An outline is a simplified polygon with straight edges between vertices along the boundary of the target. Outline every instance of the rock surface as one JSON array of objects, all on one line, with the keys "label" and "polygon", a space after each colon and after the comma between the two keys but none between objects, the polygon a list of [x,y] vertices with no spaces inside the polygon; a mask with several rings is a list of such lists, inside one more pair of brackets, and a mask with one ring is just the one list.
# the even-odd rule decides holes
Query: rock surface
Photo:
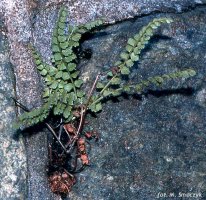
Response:
[{"label": "rock surface", "polygon": [[0,75],[0,159],[0,181],[0,199],[8,200],[17,198],[20,199],[24,198],[26,191],[26,175],[27,177],[26,168],[25,146],[22,137],[16,138],[14,137],[15,133],[11,126],[15,119],[16,115],[14,103],[11,97],[14,97],[15,94],[14,89],[14,77],[13,68],[9,60],[9,50],[8,41],[5,35],[5,28],[1,20],[0,21]]},{"label": "rock surface", "polygon": [[[172,1],[163,0],[159,1],[123,1],[119,0],[109,1],[95,1],[89,0],[84,2],[80,1],[68,1],[67,5],[71,13],[70,18],[70,23],[81,23],[99,17],[105,17],[108,23],[112,23],[134,17],[134,19],[106,27],[83,44],[83,48],[91,48],[93,53],[92,57],[89,61],[85,60],[79,65],[91,84],[97,72],[106,69],[115,61],[123,48],[127,39],[137,32],[141,27],[149,22],[152,18],[160,16],[171,16],[175,22],[170,26],[163,26],[142,54],[142,59],[134,68],[130,78],[134,81],[158,74],[162,74],[189,67],[195,68],[198,74],[195,78],[165,84],[162,92],[152,88],[142,100],[133,98],[126,99],[122,98],[120,102],[114,103],[110,102],[104,107],[104,111],[98,115],[97,119],[92,118],[91,122],[95,129],[99,131],[101,138],[98,144],[92,143],[91,157],[91,166],[78,175],[78,181],[67,199],[154,199],[160,193],[173,193],[177,196],[179,192],[192,192],[203,195],[198,199],[204,199],[206,194],[205,172],[206,166],[204,146],[206,142],[205,135],[206,130],[205,113],[206,51],[206,12],[205,1],[180,0]],[[32,41],[43,56],[48,61],[51,54],[50,49],[50,42],[51,34],[57,15],[57,7],[61,5],[64,1],[25,1],[9,0],[0,9],[4,10],[13,63],[16,67],[15,69],[17,80],[17,95],[30,108],[41,105],[39,77],[33,64],[25,44]],[[38,133],[27,138],[28,184],[28,196],[24,195],[22,199],[60,199],[51,194],[48,188],[45,172],[47,161],[47,143],[45,134]],[[22,193],[17,190],[16,195],[5,188],[1,188],[2,197],[7,195],[9,199],[18,199]],[[20,143],[13,141],[9,135],[8,141],[15,143],[17,151],[21,152],[16,156],[25,156]],[[8,127],[8,122],[14,119],[14,107],[12,116],[8,113],[1,117],[8,120],[2,124]],[[21,163],[11,168],[16,176],[20,176],[17,171],[25,168]],[[17,184],[26,190],[24,181]],[[4,170],[10,165],[5,158]],[[11,129],[5,129],[3,133],[12,133]],[[15,181],[11,180],[11,185],[15,185]],[[8,146],[8,153],[13,152]],[[149,16],[136,18],[145,14]],[[6,69],[2,68],[7,77]],[[181,90],[177,89],[183,87],[187,89]],[[4,99],[7,104],[12,104]],[[3,173],[7,179],[7,174]],[[12,85],[8,86],[12,89]]]},{"label": "rock surface", "polygon": [[205,199],[206,191],[205,172],[206,168],[205,151],[206,139],[205,135],[206,131],[206,98],[205,94],[206,80],[206,47],[206,7],[180,14],[159,14],[143,17],[134,21],[129,21],[108,27],[93,37],[90,41],[85,42],[83,47],[92,49],[93,54],[91,60],[82,62],[81,67],[85,72],[91,69],[89,79],[91,83],[98,71],[102,71],[112,64],[118,57],[128,37],[133,35],[144,25],[153,18],[163,16],[174,18],[174,23],[169,26],[162,27],[142,54],[140,62],[136,64],[130,77],[133,82],[153,76],[191,67],[197,71],[197,76],[188,80],[174,81],[165,84],[162,89],[150,88],[150,90],[142,100],[133,98],[121,98],[119,102],[109,102],[95,120],[91,118],[94,128],[100,133],[101,138],[98,144],[92,143],[91,158],[91,166],[79,175],[79,181],[70,195],[70,199],[143,199],[152,200],[162,195],[176,195],[171,199],[179,199],[178,195],[186,195],[197,194],[197,199]]}]

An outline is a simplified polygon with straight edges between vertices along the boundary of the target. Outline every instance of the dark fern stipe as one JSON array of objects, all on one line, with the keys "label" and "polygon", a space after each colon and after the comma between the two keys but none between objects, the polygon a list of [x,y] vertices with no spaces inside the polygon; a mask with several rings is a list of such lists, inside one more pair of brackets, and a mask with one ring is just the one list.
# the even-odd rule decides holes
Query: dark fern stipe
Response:
[{"label": "dark fern stipe", "polygon": [[[129,75],[135,62],[139,61],[141,52],[149,42],[151,38],[154,34],[156,29],[163,24],[167,24],[172,23],[172,19],[168,18],[160,18],[154,19],[147,25],[142,28],[138,33],[128,40],[125,49],[120,55],[119,61],[115,62],[110,71],[103,75],[98,74],[88,94],[82,89],[83,81],[80,73],[77,69],[78,60],[82,57],[77,55],[78,50],[81,44],[81,39],[84,34],[92,31],[104,24],[104,20],[98,20],[84,24],[73,26],[67,24],[68,13],[66,7],[62,7],[59,12],[59,16],[53,32],[51,46],[52,53],[51,64],[45,63],[39,54],[31,44],[30,46],[35,64],[44,81],[45,85],[42,95],[43,99],[43,105],[39,108],[34,109],[21,115],[15,125],[16,128],[33,126],[39,123],[43,122],[53,135],[58,145],[49,145],[49,183],[52,191],[56,193],[66,195],[76,181],[74,174],[82,170],[90,164],[87,148],[87,140],[94,139],[98,140],[98,133],[94,131],[84,132],[83,128],[85,124],[85,118],[88,111],[96,113],[102,110],[102,106],[103,100],[113,97],[119,96],[124,93],[133,94],[142,94],[150,85],[161,86],[165,81],[183,78],[188,78],[193,76],[197,73],[192,69],[187,69],[168,74],[157,75],[146,80],[138,80],[137,83],[132,84],[129,82],[123,81],[123,77]],[[57,126],[54,128],[48,123],[52,115],[57,121]]]}]

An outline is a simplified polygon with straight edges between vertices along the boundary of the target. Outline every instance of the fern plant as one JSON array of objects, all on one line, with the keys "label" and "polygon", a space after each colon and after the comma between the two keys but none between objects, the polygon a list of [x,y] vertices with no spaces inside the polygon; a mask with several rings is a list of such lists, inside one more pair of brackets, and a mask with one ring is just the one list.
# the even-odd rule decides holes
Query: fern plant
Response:
[{"label": "fern plant", "polygon": [[[104,24],[103,20],[99,20],[76,26],[68,25],[67,21],[68,13],[66,8],[62,7],[59,12],[59,16],[55,27],[53,33],[51,45],[52,47],[52,53],[51,64],[45,63],[34,47],[30,46],[36,66],[38,70],[43,78],[45,85],[42,95],[44,102],[41,107],[25,113],[20,116],[16,124],[16,129],[22,126],[27,127],[32,126],[41,122],[44,122],[53,135],[56,141],[59,141],[57,146],[55,141],[53,150],[50,145],[50,156],[54,152],[57,163],[54,158],[50,160],[49,174],[49,184],[53,192],[60,194],[67,194],[75,182],[75,178],[74,173],[78,172],[89,163],[88,156],[86,152],[85,137],[91,137],[90,133],[84,136],[83,129],[84,123],[84,119],[88,110],[95,113],[102,110],[102,104],[104,99],[120,96],[124,93],[132,94],[136,93],[141,94],[152,84],[158,87],[168,80],[180,78],[188,78],[197,74],[193,69],[187,69],[169,74],[158,75],[154,77],[151,77],[146,80],[140,80],[135,84],[128,83],[124,80],[124,76],[128,76],[134,63],[139,60],[141,52],[147,44],[157,28],[163,24],[167,24],[173,21],[167,18],[161,18],[155,19],[141,29],[139,33],[128,39],[127,44],[124,51],[120,54],[120,58],[106,74],[99,79],[100,75],[97,76],[88,95],[82,90],[83,81],[77,68],[78,60],[77,56],[75,52],[80,45],[82,36],[87,32],[91,32],[96,28]],[[55,131],[46,121],[51,115],[55,115],[60,122],[57,127],[59,127],[58,135]],[[78,157],[81,160],[82,166],[79,171],[76,166],[72,164],[77,162]],[[76,162],[71,162],[72,155],[70,154],[75,153]],[[61,159],[60,167],[56,165]],[[28,111],[23,105],[21,107]],[[66,160],[68,157],[69,153],[70,159]],[[67,165],[61,164],[66,162]],[[58,152],[60,148],[61,152]],[[59,158],[56,157],[58,154]]]},{"label": "fern plant", "polygon": [[45,86],[43,93],[43,97],[44,103],[42,107],[35,109],[30,112],[25,113],[20,116],[16,125],[19,127],[22,125],[27,126],[32,126],[47,119],[50,113],[60,117],[66,123],[74,121],[78,119],[78,116],[74,113],[79,112],[80,105],[84,105],[86,107],[86,111],[99,112],[102,108],[102,100],[109,97],[118,96],[125,92],[130,94],[135,93],[141,94],[151,83],[159,86],[164,82],[170,79],[182,78],[186,78],[196,75],[195,71],[191,69],[187,69],[183,71],[179,71],[175,73],[156,76],[145,80],[141,80],[136,84],[127,84],[122,81],[122,77],[130,74],[131,68],[135,62],[139,60],[141,51],[145,48],[157,28],[163,24],[172,22],[172,19],[166,18],[159,18],[152,21],[146,26],[141,29],[139,33],[128,39],[128,40],[125,50],[120,55],[120,60],[114,64],[112,70],[107,73],[105,78],[97,83],[95,81],[96,90],[94,94],[87,97],[82,89],[81,89],[83,82],[77,68],[78,61],[75,51],[79,46],[83,34],[93,31],[96,28],[104,24],[103,20],[99,20],[76,26],[72,26],[67,24],[68,13],[66,8],[62,7],[59,12],[59,16],[55,27],[53,33],[51,45],[52,47],[52,66],[44,62],[38,52],[31,46],[30,46],[36,66],[44,80]]}]

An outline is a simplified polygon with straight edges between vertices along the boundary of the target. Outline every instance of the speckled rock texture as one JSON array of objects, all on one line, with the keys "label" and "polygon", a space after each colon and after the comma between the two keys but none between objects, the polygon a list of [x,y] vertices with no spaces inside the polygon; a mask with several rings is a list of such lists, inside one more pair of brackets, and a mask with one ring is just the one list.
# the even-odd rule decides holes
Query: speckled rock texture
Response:
[{"label": "speckled rock texture", "polygon": [[5,28],[1,20],[0,21],[0,75],[0,170],[0,199],[8,200],[17,198],[19,199],[23,199],[26,193],[26,165],[25,146],[22,137],[15,137],[15,132],[12,128],[11,124],[14,122],[16,115],[14,103],[11,97],[14,97],[14,77],[13,68],[9,60],[9,52],[8,41],[6,37]]},{"label": "speckled rock texture", "polygon": [[[17,96],[28,108],[38,107],[41,103],[40,93],[42,85],[27,47],[28,42],[32,42],[48,62],[51,54],[50,43],[52,29],[56,20],[58,8],[63,4],[67,5],[70,12],[70,20],[71,24],[84,22],[99,17],[104,17],[109,24],[118,23],[114,25],[109,25],[96,34],[83,44],[83,48],[91,48],[93,53],[91,60],[83,60],[79,66],[84,74],[88,79],[88,85],[92,83],[97,72],[107,69],[118,57],[128,38],[134,34],[152,19],[161,16],[171,16],[175,22],[169,26],[163,26],[156,34],[142,54],[140,62],[136,64],[130,77],[132,81],[146,78],[150,76],[171,72],[189,67],[193,67],[197,72],[197,76],[188,80],[182,80],[165,84],[162,89],[152,88],[142,97],[126,97],[114,102],[110,101],[105,105],[102,113],[98,114],[98,118],[90,118],[91,124],[100,134],[100,139],[98,143],[92,142],[92,149],[90,154],[91,166],[78,175],[78,181],[67,199],[85,200],[142,199],[152,200],[159,196],[171,193],[177,196],[171,199],[177,199],[180,192],[187,194],[192,193],[199,195],[197,199],[206,199],[206,171],[205,148],[206,140],[205,136],[206,130],[206,67],[206,10],[205,1],[180,0],[172,1],[163,0],[159,1],[138,1],[133,0],[125,2],[121,0],[107,1],[61,1],[3,0],[4,4],[0,5],[0,10],[4,12],[5,25],[7,29],[10,46],[11,61],[14,66],[14,72],[16,76]],[[47,142],[46,133],[38,130],[29,130],[25,133],[27,153],[24,152],[23,145],[10,137],[8,141],[16,145],[16,151],[21,151],[16,156],[22,155],[23,159],[27,155],[28,183],[25,188],[25,177],[17,172],[23,169],[24,164],[10,165],[5,156],[2,160],[6,163],[3,168],[10,167],[17,179],[21,178],[22,182],[18,181],[16,188],[22,187],[21,192],[17,189],[15,193],[4,188],[0,188],[1,194],[9,199],[61,199],[51,193],[49,189],[46,175],[47,157]],[[3,126],[14,119],[14,106],[11,114],[4,114],[3,118],[8,120],[4,122]],[[5,182],[10,175],[3,173]],[[8,105],[13,105],[11,101],[5,100]],[[9,148],[5,148],[9,153],[13,151]],[[10,184],[15,185],[13,178]],[[23,191],[29,190],[26,196]],[[9,134],[9,127],[5,133]],[[4,67],[3,74],[7,73]],[[29,131],[31,136],[27,137]]]},{"label": "speckled rock texture", "polygon": [[[41,105],[41,88],[38,83],[39,83],[39,76],[37,72],[36,68],[33,63],[30,52],[28,50],[28,45],[31,40],[32,36],[32,24],[30,20],[30,17],[32,9],[32,2],[24,0],[21,1],[17,0],[8,0],[10,1],[5,1],[1,4],[4,15],[2,17],[5,21],[5,26],[7,30],[7,34],[10,47],[10,60],[14,67],[14,73],[16,78],[15,83],[16,95],[16,99],[22,103],[30,109]],[[27,185],[25,186],[22,185],[23,190],[27,190],[27,193],[24,194],[22,198],[25,199],[46,199],[45,196],[48,196],[48,199],[50,199],[51,195],[45,195],[49,190],[46,177],[47,153],[47,134],[40,131],[30,130],[32,131],[27,130],[24,134],[25,141],[26,147],[26,151],[23,157],[27,157],[27,174],[26,172],[27,180]],[[7,194],[11,200],[17,198],[20,195],[16,192],[16,196],[9,193],[8,190],[2,190],[2,194]],[[32,191],[38,191],[34,196]],[[22,110],[19,110],[18,114],[22,112]],[[22,170],[20,167],[18,170]],[[38,134],[34,133],[38,132]]]},{"label": "speckled rock texture", "polygon": [[165,199],[171,199],[166,195],[174,195],[173,199],[180,199],[181,193],[198,195],[194,199],[206,199],[206,162],[205,158],[206,132],[206,98],[205,94],[206,84],[206,16],[206,8],[202,7],[182,14],[157,14],[107,27],[84,44],[84,48],[91,48],[93,53],[91,60],[81,62],[81,68],[85,71],[89,71],[93,73],[90,77],[91,84],[96,72],[105,70],[108,66],[112,66],[113,60],[117,60],[119,54],[123,48],[128,37],[133,35],[145,24],[155,17],[166,16],[174,18],[174,23],[169,26],[162,27],[156,34],[142,54],[142,59],[134,67],[130,78],[132,82],[151,76],[170,72],[191,67],[197,71],[197,76],[188,80],[174,81],[169,82],[160,89],[151,88],[142,99],[129,97],[123,98],[116,102],[108,102],[103,112],[99,114],[97,119],[91,118],[94,128],[100,133],[101,138],[98,144],[92,143],[91,158],[91,166],[79,175],[79,181],[74,188],[68,199],[143,199],[152,200],[165,194]]}]

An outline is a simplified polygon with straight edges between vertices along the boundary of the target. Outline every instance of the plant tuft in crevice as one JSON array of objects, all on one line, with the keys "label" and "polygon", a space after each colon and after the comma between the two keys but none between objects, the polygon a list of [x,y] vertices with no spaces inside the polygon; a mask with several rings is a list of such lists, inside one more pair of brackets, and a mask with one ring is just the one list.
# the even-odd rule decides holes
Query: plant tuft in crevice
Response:
[{"label": "plant tuft in crevice", "polygon": [[[19,117],[15,128],[23,127],[30,127],[43,121],[54,137],[54,140],[58,142],[58,152],[52,145],[50,148],[50,155],[55,155],[56,162],[50,165],[60,166],[49,174],[50,185],[53,192],[61,194],[68,193],[75,182],[74,173],[78,172],[89,164],[85,140],[93,138],[98,138],[98,134],[94,132],[87,132],[83,131],[85,123],[85,118],[88,111],[96,113],[102,110],[102,105],[108,99],[112,97],[117,97],[126,94],[132,95],[136,94],[140,95],[146,91],[151,85],[155,85],[157,88],[167,81],[184,78],[185,79],[193,76],[197,73],[192,69],[188,69],[167,74],[157,75],[144,80],[138,80],[137,83],[130,83],[128,78],[124,79],[129,75],[135,62],[139,61],[140,57],[142,51],[149,42],[155,31],[159,27],[163,24],[168,24],[172,23],[172,19],[168,18],[158,18],[154,19],[145,26],[136,34],[128,40],[125,48],[120,55],[119,61],[115,62],[109,71],[103,74],[98,74],[88,94],[82,89],[83,81],[80,73],[77,67],[79,60],[82,56],[76,56],[81,44],[81,39],[84,34],[90,33],[100,26],[104,25],[104,20],[97,20],[76,26],[72,26],[67,24],[68,13],[66,8],[62,7],[59,12],[59,16],[53,32],[51,45],[52,53],[51,64],[45,63],[39,54],[31,44],[30,47],[36,65],[39,72],[43,78],[45,85],[42,95],[44,104],[40,107],[24,113]],[[81,161],[82,166],[78,169],[76,160],[75,165],[71,163],[68,168],[65,165],[65,161],[61,161],[69,156],[64,155],[72,155],[74,151],[74,158]],[[58,122],[58,126],[55,128],[48,123],[50,115],[54,115]],[[62,151],[59,155],[59,148]],[[55,161],[51,157],[50,160]]]}]

